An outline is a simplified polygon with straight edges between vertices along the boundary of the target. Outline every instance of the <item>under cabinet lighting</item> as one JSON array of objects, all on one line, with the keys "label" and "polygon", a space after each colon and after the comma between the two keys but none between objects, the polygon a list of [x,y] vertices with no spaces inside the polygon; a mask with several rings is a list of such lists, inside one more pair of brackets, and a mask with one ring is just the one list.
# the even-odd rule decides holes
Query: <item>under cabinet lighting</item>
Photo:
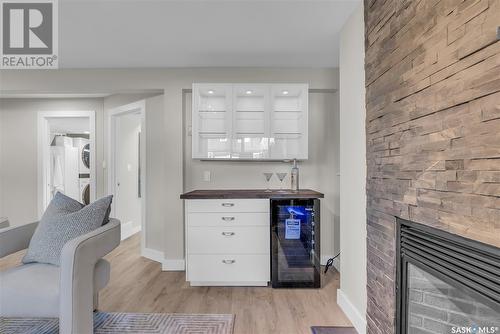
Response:
[{"label": "under cabinet lighting", "polygon": [[253,92],[251,90],[247,90],[246,93],[247,95],[251,95]]},{"label": "under cabinet lighting", "polygon": [[290,93],[286,90],[285,90],[283,91],[282,92],[283,95],[287,95]]},{"label": "under cabinet lighting", "polygon": [[207,93],[211,95],[215,94],[214,93],[214,91],[213,90],[209,90]]}]

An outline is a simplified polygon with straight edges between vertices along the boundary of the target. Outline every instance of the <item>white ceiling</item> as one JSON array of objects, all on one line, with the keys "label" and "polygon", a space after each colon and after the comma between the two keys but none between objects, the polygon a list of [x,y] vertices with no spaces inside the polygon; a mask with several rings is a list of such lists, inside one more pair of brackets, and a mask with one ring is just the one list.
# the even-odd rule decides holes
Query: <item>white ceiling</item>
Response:
[{"label": "white ceiling", "polygon": [[215,67],[235,66],[248,67],[258,66],[267,67],[338,67],[339,31],[346,20],[361,0],[224,0],[186,0],[182,1],[162,0],[60,0],[59,5],[59,31],[60,67],[65,68],[176,67]]}]

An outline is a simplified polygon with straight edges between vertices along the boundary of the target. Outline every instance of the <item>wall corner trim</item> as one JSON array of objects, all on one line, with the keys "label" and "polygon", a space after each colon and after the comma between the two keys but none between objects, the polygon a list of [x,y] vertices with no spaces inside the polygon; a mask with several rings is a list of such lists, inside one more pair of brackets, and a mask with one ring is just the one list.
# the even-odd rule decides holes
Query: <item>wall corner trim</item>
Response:
[{"label": "wall corner trim", "polygon": [[342,310],[349,319],[359,334],[366,334],[366,319],[355,307],[341,289],[337,289],[337,303]]}]

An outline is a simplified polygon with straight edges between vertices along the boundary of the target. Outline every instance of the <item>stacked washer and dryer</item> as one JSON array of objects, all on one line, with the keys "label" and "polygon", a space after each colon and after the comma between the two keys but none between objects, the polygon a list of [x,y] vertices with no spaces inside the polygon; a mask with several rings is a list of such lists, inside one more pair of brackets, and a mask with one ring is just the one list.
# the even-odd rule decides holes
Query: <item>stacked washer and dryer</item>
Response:
[{"label": "stacked washer and dryer", "polygon": [[73,146],[78,148],[79,158],[78,162],[79,174],[80,200],[81,203],[86,204],[90,204],[90,143],[89,139],[83,138],[73,138]]},{"label": "stacked washer and dryer", "polygon": [[71,137],[64,135],[56,135],[51,148],[51,159],[52,163],[51,174],[52,178],[51,191],[52,196],[59,191],[79,201],[84,204],[90,204],[90,189],[91,185],[90,178],[90,143],[89,139],[81,137]]}]

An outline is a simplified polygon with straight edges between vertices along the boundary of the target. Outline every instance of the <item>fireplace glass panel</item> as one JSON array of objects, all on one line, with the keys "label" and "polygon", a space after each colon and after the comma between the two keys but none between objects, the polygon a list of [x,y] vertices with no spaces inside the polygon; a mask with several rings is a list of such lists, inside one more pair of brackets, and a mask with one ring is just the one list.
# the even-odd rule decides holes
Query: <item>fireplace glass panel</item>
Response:
[{"label": "fireplace glass panel", "polygon": [[[414,334],[460,333],[462,329],[468,330],[472,333],[482,333],[498,332],[500,325],[500,306],[481,296],[462,288],[458,288],[449,284],[412,264],[408,262],[407,281],[408,279],[407,333]],[[487,329],[491,331],[480,331]]]}]

